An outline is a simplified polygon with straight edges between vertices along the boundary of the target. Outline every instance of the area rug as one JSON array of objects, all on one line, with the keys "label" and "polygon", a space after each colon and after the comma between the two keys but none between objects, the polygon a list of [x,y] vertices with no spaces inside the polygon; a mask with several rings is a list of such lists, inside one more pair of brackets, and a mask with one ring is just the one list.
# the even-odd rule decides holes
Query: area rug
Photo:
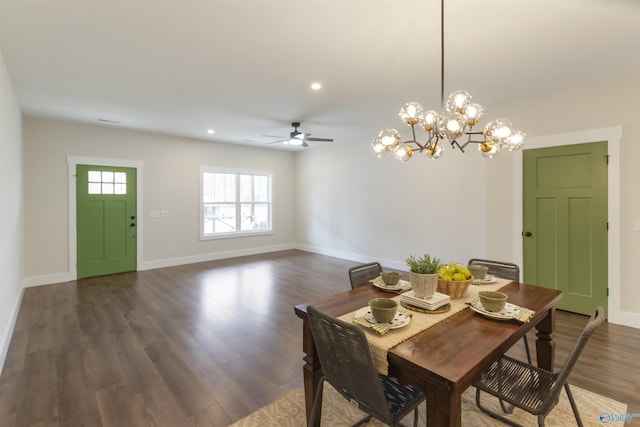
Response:
[{"label": "area rug", "polygon": [[[234,423],[231,427],[254,427],[258,426],[305,427],[304,393],[302,388],[298,388],[270,404]],[[626,413],[627,405],[609,398],[572,386],[572,391],[585,426],[624,426],[624,421],[614,421]],[[323,396],[322,425],[331,427],[348,426],[363,418],[364,414],[341,397],[331,386],[327,384]],[[463,394],[462,407],[462,425],[476,427],[501,427],[506,425],[479,411],[475,404],[475,389],[471,387]],[[575,425],[575,420],[568,400],[563,389],[559,403],[545,420],[548,427]],[[537,418],[525,412],[516,409],[510,417],[516,422],[528,427],[537,427]],[[498,401],[483,393],[482,403],[486,406],[498,411],[499,405]],[[424,402],[419,411],[419,425],[424,426],[426,411]],[[368,427],[380,427],[384,425],[376,420],[364,424]],[[402,422],[406,425],[413,425],[413,415],[409,415]]]}]

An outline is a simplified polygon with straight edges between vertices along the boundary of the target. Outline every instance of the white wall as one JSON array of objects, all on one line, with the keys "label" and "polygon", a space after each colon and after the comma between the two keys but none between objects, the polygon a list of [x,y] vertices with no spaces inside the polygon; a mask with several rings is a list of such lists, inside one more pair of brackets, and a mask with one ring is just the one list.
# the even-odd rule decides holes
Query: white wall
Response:
[{"label": "white wall", "polygon": [[297,241],[300,248],[361,261],[381,259],[386,266],[405,269],[404,259],[411,254],[418,255],[428,252],[446,262],[453,261],[464,263],[473,255],[484,253],[487,242],[485,199],[486,195],[485,180],[487,162],[476,158],[476,153],[465,154],[449,149],[437,162],[417,153],[409,162],[400,162],[391,157],[377,159],[369,153],[369,144],[378,131],[373,129],[371,137],[362,141],[347,142],[343,141],[321,149],[298,153],[296,159],[298,220],[297,225]]},{"label": "white wall", "polygon": [[[444,259],[464,262],[473,256],[509,260],[517,257],[521,219],[514,216],[514,186],[521,178],[514,175],[514,156],[504,152],[492,160],[483,159],[475,152],[463,154],[449,150],[437,161],[416,157],[403,164],[391,158],[376,159],[369,152],[369,143],[381,125],[373,123],[371,138],[358,141],[336,143],[328,147],[296,154],[298,224],[297,241],[300,248],[360,261],[381,260],[386,266],[406,269],[403,260],[408,255],[427,251]],[[640,289],[636,265],[640,256],[640,233],[634,231],[634,220],[640,217],[640,198],[636,189],[640,174],[640,74],[625,77],[496,105],[484,107],[487,118],[508,117],[531,138],[614,126],[622,128],[621,159],[621,204],[620,283],[610,284],[619,287],[621,305],[610,309],[629,312],[624,323],[640,328]]]},{"label": "white wall", "polygon": [[22,294],[23,264],[23,178],[22,139],[22,127],[20,111],[5,64],[3,56],[0,51],[0,237],[0,305],[0,373],[4,364],[10,339]]},{"label": "white wall", "polygon": [[[275,150],[254,148],[133,131],[116,127],[30,117],[24,118],[25,160],[25,269],[27,286],[73,279],[75,274],[69,266],[70,228],[68,224],[69,206],[67,156],[101,158],[134,161],[143,165],[143,177],[141,209],[138,213],[139,237],[142,241],[142,252],[139,256],[139,270],[293,247],[295,218],[293,185],[294,153]],[[200,241],[199,236],[199,174],[201,165],[273,171],[274,217],[274,235]],[[165,218],[149,218],[150,210],[166,210],[170,215]]]}]

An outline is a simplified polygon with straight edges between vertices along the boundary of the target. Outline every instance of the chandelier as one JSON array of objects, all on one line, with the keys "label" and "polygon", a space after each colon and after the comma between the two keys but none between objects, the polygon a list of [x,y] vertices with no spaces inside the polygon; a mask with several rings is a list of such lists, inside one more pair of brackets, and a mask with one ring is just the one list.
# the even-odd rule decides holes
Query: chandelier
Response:
[{"label": "chandelier", "polygon": [[[482,106],[473,102],[471,94],[462,90],[453,92],[444,103],[444,0],[441,0],[441,91],[440,95],[441,107],[445,109],[442,113],[432,110],[425,111],[419,102],[410,102],[404,105],[399,113],[400,119],[412,129],[412,139],[403,141],[399,132],[395,129],[386,129],[381,131],[371,144],[371,151],[378,158],[393,153],[398,160],[407,161],[417,152],[425,152],[430,159],[440,158],[445,150],[445,141],[449,143],[453,149],[457,148],[464,153],[468,144],[477,144],[478,150],[484,157],[493,158],[502,150],[513,151],[520,149],[524,144],[526,135],[515,127],[508,119],[501,118],[491,121],[481,130],[473,130],[485,113]],[[427,134],[423,142],[419,142],[416,135],[416,126],[420,127]]]}]

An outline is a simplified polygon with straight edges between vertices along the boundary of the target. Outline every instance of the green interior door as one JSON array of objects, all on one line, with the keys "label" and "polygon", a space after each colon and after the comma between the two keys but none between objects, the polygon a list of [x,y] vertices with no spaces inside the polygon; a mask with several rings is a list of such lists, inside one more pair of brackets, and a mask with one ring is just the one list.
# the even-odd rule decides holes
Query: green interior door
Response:
[{"label": "green interior door", "polygon": [[136,205],[136,168],[77,165],[76,169],[77,227],[77,277],[82,278],[137,270],[136,254],[136,226],[137,222]]},{"label": "green interior door", "polygon": [[607,142],[598,142],[549,148],[525,150],[523,154],[523,249],[524,257],[523,270],[525,282],[564,291],[558,308],[576,313],[591,314],[597,305],[607,308],[608,249],[607,242]]}]

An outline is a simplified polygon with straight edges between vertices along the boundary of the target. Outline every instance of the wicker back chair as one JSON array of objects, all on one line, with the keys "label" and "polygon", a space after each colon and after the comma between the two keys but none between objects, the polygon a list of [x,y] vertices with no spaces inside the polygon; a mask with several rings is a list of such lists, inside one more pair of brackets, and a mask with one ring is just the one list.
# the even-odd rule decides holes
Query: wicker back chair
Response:
[{"label": "wicker back chair", "polygon": [[481,392],[487,392],[512,405],[505,409],[505,413],[511,413],[516,406],[538,417],[538,426],[544,426],[545,418],[557,404],[561,390],[564,386],[578,426],[583,425],[567,380],[570,373],[576,363],[588,340],[596,328],[600,326],[605,320],[605,312],[602,307],[598,307],[588,322],[573,349],[558,372],[554,373],[545,370],[506,356],[493,363],[488,370],[481,374],[480,380],[475,384],[476,390],[476,404],[484,412],[513,426],[519,425],[502,415],[482,406],[480,400]]},{"label": "wicker back chair", "polygon": [[357,265],[349,269],[349,277],[352,290],[367,284],[371,280],[380,275],[382,271],[381,263],[376,262],[368,263]]},{"label": "wicker back chair", "polygon": [[[487,274],[510,280],[514,282],[519,282],[520,278],[520,273],[518,265],[513,263],[475,258],[469,259],[468,265],[479,265],[488,267]],[[523,341],[525,348],[526,355],[528,363],[532,365],[532,360],[528,343],[527,337],[523,336]]]},{"label": "wicker back chair", "polygon": [[309,425],[314,425],[321,411],[321,399],[324,381],[332,385],[340,394],[367,414],[367,417],[354,425],[363,424],[373,417],[391,426],[396,426],[409,412],[414,411],[414,427],[417,425],[418,416],[417,407],[425,398],[425,394],[395,378],[379,374],[376,370],[364,332],[355,325],[338,320],[319,311],[312,306],[307,306],[307,312],[323,375],[318,385]]}]

